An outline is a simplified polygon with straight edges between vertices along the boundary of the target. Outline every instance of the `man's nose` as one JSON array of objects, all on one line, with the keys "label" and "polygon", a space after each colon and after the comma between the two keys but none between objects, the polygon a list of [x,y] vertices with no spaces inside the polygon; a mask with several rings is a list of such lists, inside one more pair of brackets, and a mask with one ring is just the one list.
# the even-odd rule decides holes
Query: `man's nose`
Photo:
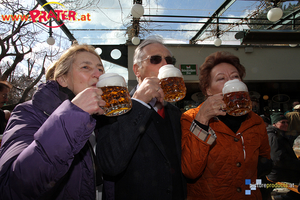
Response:
[{"label": "man's nose", "polygon": [[165,57],[162,57],[162,63],[161,61],[162,66],[167,65],[167,63]]}]

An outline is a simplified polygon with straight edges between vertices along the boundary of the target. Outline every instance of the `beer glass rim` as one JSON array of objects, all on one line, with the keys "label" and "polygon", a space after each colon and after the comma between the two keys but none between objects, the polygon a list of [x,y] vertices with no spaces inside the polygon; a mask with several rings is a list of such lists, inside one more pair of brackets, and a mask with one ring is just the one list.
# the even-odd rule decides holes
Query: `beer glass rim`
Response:
[{"label": "beer glass rim", "polygon": [[[126,82],[123,76],[120,75],[116,73],[106,73],[100,76],[96,86],[98,87],[113,86],[120,86],[124,87],[126,86]],[[116,78],[113,82],[109,81],[106,81],[111,78]],[[103,82],[105,83],[102,83]]]},{"label": "beer glass rim", "polygon": [[239,92],[241,91],[248,92],[248,89],[246,85],[243,81],[241,81],[238,79],[232,79],[234,80],[230,80],[226,82],[225,83],[222,90],[222,93],[225,94],[233,92]]},{"label": "beer glass rim", "polygon": [[183,78],[183,76],[180,70],[173,65],[172,64],[168,64],[163,66],[159,69],[158,78],[160,79],[172,77],[176,77]]}]

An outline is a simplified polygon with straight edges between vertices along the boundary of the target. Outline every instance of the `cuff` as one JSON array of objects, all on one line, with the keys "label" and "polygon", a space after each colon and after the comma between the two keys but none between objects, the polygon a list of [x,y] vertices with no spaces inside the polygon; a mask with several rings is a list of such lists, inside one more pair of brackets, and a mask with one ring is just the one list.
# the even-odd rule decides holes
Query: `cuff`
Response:
[{"label": "cuff", "polygon": [[190,127],[190,131],[197,137],[204,142],[210,145],[215,141],[217,137],[214,131],[209,127],[207,132],[206,130],[205,130],[199,126],[197,124],[194,119]]}]

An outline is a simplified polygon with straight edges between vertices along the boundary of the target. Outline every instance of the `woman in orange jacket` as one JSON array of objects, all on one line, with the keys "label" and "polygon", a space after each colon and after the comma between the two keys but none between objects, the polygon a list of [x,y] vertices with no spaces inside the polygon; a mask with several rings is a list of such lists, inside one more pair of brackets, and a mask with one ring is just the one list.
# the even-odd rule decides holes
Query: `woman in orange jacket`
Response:
[{"label": "woman in orange jacket", "polygon": [[241,81],[245,74],[245,69],[240,63],[239,58],[227,52],[216,52],[207,57],[204,63],[200,68],[200,75],[199,77],[201,90],[207,97],[205,101],[199,106],[184,113],[181,118],[182,132],[182,170],[185,176],[189,179],[188,188],[188,200],[209,199],[261,199],[261,195],[257,185],[252,191],[249,184],[259,184],[259,180],[257,180],[257,168],[259,156],[270,160],[270,147],[268,141],[268,137],[264,123],[261,117],[251,111],[245,115],[239,116],[230,116],[222,108],[226,107],[223,100],[222,89],[225,83],[230,80],[237,79]]}]

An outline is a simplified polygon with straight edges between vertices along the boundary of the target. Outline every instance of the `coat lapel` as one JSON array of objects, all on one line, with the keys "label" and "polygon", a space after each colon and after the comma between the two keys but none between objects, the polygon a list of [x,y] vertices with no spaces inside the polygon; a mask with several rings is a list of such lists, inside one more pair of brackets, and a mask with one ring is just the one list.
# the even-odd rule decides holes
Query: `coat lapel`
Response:
[{"label": "coat lapel", "polygon": [[[175,143],[176,149],[176,153],[178,156],[179,162],[181,159],[181,130],[180,121],[178,121],[178,116],[177,114],[172,111],[170,103],[167,103],[165,107],[165,112],[168,117],[169,115],[169,117],[172,127]],[[147,133],[152,140],[165,158],[167,159],[167,156],[160,138],[159,133],[156,126],[155,125],[157,119],[156,118],[156,113],[153,113],[151,117],[152,123],[151,121],[150,128],[152,125],[153,129],[151,128]],[[137,89],[137,86],[135,86],[130,92],[130,96],[132,97],[134,93]],[[152,112],[157,112],[153,109],[152,107]],[[176,122],[177,121],[179,122],[177,123],[173,123],[171,122]]]},{"label": "coat lapel", "polygon": [[181,127],[180,120],[177,119],[180,118],[177,113],[173,112],[171,108],[170,108],[171,106],[169,102],[165,107],[165,113],[166,111],[168,116],[169,116],[172,127],[174,139],[175,140],[176,152],[176,153],[178,156],[179,162],[181,159]]},{"label": "coat lapel", "polygon": [[151,116],[151,122],[150,127],[152,128],[148,130],[147,133],[152,140],[160,151],[165,158],[166,160],[167,158],[167,157],[166,153],[164,149],[164,147],[159,134],[160,134],[158,129],[159,129],[157,122],[158,119],[157,118],[159,117],[155,110],[152,107],[151,111],[153,112]]},{"label": "coat lapel", "polygon": [[[181,132],[180,121],[178,120],[179,116],[175,112],[174,113],[170,107],[169,102],[165,107],[166,116],[168,116],[171,123],[172,131],[175,142],[176,150],[175,149],[179,162],[181,159]],[[155,130],[149,130],[148,134],[153,141],[166,159],[167,159],[167,156],[159,134],[159,127],[157,127],[156,122],[158,115],[155,113],[153,113],[152,116],[152,125],[154,126]],[[179,122],[177,123],[173,123],[177,121]],[[154,109],[153,112],[155,112]]]}]

